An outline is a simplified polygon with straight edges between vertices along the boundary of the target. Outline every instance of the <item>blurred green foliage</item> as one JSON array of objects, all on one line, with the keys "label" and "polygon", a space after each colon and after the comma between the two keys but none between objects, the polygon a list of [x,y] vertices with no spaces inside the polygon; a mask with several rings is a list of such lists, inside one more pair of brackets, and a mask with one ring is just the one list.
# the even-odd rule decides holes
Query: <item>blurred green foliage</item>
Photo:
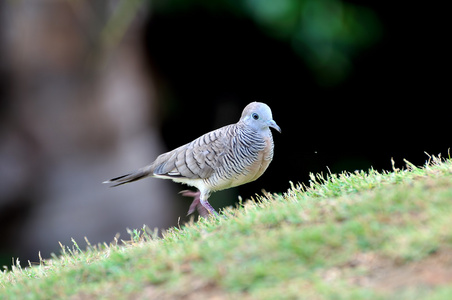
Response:
[{"label": "blurred green foliage", "polygon": [[337,0],[245,0],[241,1],[231,0],[219,0],[215,1],[203,0],[156,0],[152,2],[153,10],[159,13],[168,13],[188,11],[192,9],[201,9],[215,13],[231,13],[241,18],[248,18],[254,21],[265,34],[288,43],[292,48],[305,62],[307,66],[311,69],[319,84],[325,86],[336,85],[346,78],[351,70],[353,57],[362,50],[374,44],[379,38],[381,34],[381,25],[377,16],[373,11],[365,7]]}]

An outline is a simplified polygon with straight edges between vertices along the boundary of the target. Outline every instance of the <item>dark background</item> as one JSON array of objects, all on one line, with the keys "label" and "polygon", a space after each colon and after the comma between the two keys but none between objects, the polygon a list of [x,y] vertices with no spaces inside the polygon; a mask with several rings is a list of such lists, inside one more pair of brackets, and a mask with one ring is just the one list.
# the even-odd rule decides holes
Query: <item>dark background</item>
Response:
[{"label": "dark background", "polygon": [[[94,243],[111,241],[118,231],[124,239],[125,228],[138,228],[144,223],[151,227],[166,228],[189,219],[184,216],[190,202],[176,195],[181,186],[151,179],[118,189],[108,189],[99,182],[150,163],[158,154],[186,143],[206,132],[238,120],[243,107],[251,101],[265,102],[272,108],[274,119],[282,129],[282,135],[274,131],[275,157],[267,172],[257,181],[232,190],[213,194],[211,203],[217,208],[234,203],[238,195],[248,198],[263,190],[280,193],[289,189],[289,181],[308,183],[309,173],[363,170],[392,170],[391,158],[397,168],[403,168],[405,158],[416,165],[423,165],[428,158],[425,153],[447,157],[451,143],[449,131],[450,107],[450,32],[444,7],[411,3],[325,0],[245,1],[192,1],[117,1],[81,2],[77,5],[57,1],[11,2],[0,4],[1,39],[0,80],[0,175],[3,183],[0,187],[0,244],[1,264],[9,265],[12,257],[36,261],[38,250],[46,257],[59,249],[58,240],[70,245],[71,236],[81,243],[85,235]],[[34,28],[39,34],[31,34],[18,28],[15,22]]]},{"label": "dark background", "polygon": [[395,160],[397,167],[404,167],[403,158],[421,166],[428,158],[424,152],[434,155],[442,153],[445,157],[451,144],[448,128],[450,91],[448,87],[449,49],[440,7],[362,1],[354,3],[371,9],[380,20],[375,30],[367,33],[375,36],[372,44],[350,55],[350,72],[331,84],[322,79],[332,70],[325,68],[317,79],[301,55],[297,54],[290,43],[269,37],[253,22],[220,12],[213,13],[201,8],[156,16],[147,23],[146,47],[155,69],[171,84],[171,96],[178,105],[163,121],[163,137],[171,149],[181,143],[178,134],[180,124],[188,121],[193,132],[188,139],[195,138],[207,128],[215,128],[217,115],[211,113],[216,107],[234,103],[234,115],[223,116],[231,123],[236,120],[241,108],[251,101],[264,101],[272,107],[274,118],[283,130],[281,135],[274,133],[276,148],[274,162],[266,175],[259,181],[239,188],[240,193],[251,194],[261,186],[272,191],[285,191],[288,181],[307,181],[309,172],[327,172],[326,165],[334,172],[362,169],[392,170],[391,157]]}]

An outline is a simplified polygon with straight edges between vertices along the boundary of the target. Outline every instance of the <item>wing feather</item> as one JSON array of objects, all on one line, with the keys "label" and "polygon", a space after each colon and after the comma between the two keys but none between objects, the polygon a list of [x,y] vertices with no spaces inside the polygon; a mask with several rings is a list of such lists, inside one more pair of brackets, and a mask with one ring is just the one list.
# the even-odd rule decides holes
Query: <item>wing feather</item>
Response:
[{"label": "wing feather", "polygon": [[153,174],[156,176],[173,177],[193,179],[207,179],[222,165],[224,153],[228,151],[231,139],[230,134],[233,125],[229,125],[203,135],[195,140],[172,151],[163,154],[158,157],[153,164],[154,168]]}]

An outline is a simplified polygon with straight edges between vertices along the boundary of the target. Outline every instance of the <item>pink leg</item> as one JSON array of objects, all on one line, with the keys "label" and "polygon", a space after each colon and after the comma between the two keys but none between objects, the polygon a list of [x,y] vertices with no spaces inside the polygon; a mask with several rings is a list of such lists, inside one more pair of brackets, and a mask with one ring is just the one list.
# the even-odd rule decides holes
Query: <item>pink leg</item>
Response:
[{"label": "pink leg", "polygon": [[188,211],[187,215],[188,215],[192,214],[196,208],[198,212],[202,217],[206,217],[210,215],[208,214],[218,215],[218,214],[215,210],[210,204],[207,200],[201,200],[200,195],[200,191],[194,192],[190,190],[184,190],[179,193],[183,196],[189,197],[193,197],[194,199]]}]

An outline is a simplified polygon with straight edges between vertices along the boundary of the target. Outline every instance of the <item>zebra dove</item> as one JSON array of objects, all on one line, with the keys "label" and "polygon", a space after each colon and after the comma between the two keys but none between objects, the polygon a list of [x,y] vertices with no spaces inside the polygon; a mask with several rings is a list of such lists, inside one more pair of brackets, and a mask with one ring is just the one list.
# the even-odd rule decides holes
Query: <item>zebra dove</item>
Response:
[{"label": "zebra dove", "polygon": [[235,124],[225,126],[205,134],[191,142],[169,152],[162,154],[152,163],[131,173],[108,180],[103,183],[112,183],[116,186],[135,181],[149,176],[164,179],[171,179],[175,182],[183,183],[197,188],[198,192],[188,191],[181,191],[183,196],[195,197],[187,214],[192,214],[196,208],[202,217],[218,214],[208,201],[211,192],[218,191],[248,183],[260,177],[268,167],[273,157],[274,145],[270,126],[280,132],[280,128],[272,118],[272,113],[270,107],[264,103],[252,102],[246,106],[242,113],[240,120]]}]

